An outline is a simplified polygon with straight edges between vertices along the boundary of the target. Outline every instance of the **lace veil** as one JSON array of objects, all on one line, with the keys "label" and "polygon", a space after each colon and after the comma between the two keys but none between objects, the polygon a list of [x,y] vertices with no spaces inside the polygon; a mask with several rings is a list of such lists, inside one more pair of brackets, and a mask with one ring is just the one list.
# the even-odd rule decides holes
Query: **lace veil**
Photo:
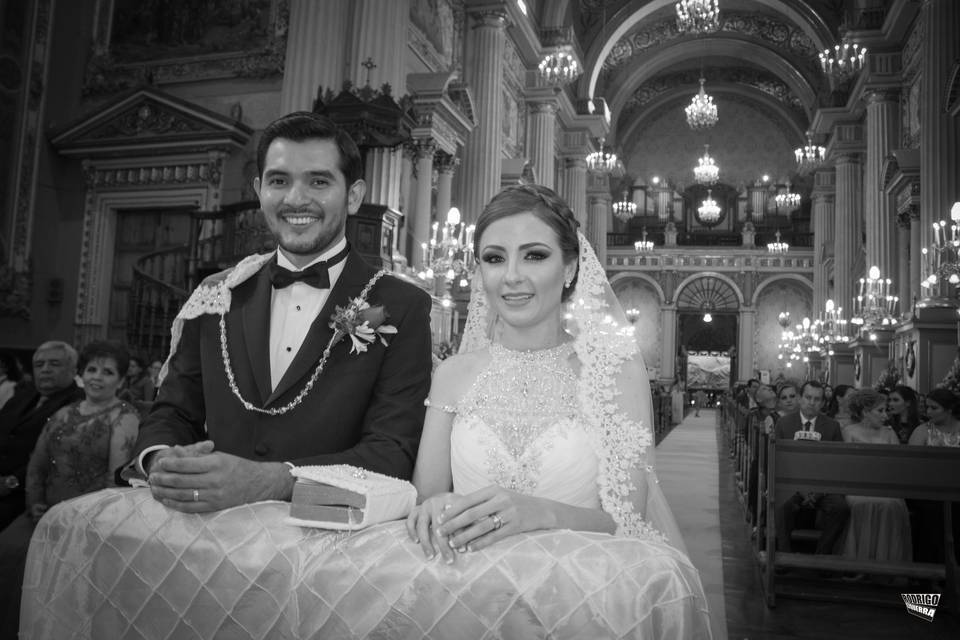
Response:
[{"label": "lace veil", "polygon": [[[573,338],[574,350],[579,361],[578,388],[579,403],[599,458],[600,473],[598,479],[602,507],[617,522],[617,535],[633,536],[663,540],[685,552],[680,532],[658,483],[654,466],[653,410],[648,374],[633,331],[594,251],[583,234],[579,233],[579,269],[575,288],[565,307],[565,329]],[[466,352],[484,348],[497,339],[498,319],[488,303],[478,271],[474,278],[465,329],[459,352]]]}]

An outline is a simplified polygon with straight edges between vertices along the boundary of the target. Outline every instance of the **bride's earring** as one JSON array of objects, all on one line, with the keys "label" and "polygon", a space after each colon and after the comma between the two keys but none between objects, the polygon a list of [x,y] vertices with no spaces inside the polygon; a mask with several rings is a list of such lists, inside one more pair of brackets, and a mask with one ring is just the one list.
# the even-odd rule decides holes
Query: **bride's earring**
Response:
[{"label": "bride's earring", "polygon": [[569,289],[571,287],[573,278],[571,277],[564,280],[564,287],[565,289]]}]

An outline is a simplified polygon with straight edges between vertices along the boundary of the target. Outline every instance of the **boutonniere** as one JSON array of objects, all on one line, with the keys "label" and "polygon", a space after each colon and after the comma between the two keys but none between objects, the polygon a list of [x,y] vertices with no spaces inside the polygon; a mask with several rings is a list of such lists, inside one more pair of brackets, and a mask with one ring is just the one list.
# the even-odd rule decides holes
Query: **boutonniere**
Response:
[{"label": "boutonniere", "polygon": [[385,323],[389,316],[382,305],[372,306],[362,297],[352,298],[345,307],[336,306],[329,325],[335,332],[334,343],[348,335],[352,342],[350,353],[359,353],[367,351],[369,345],[378,338],[384,346],[388,345],[385,336],[398,333],[396,327]]}]

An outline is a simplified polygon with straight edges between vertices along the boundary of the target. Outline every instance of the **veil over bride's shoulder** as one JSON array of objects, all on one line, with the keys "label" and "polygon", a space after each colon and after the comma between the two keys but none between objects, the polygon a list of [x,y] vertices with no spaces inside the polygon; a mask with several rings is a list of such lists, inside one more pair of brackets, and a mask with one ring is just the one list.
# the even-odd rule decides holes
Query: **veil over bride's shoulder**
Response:
[{"label": "veil over bride's shoulder", "polygon": [[[601,505],[617,521],[617,534],[662,540],[685,552],[680,531],[657,481],[654,464],[653,408],[648,374],[633,331],[594,251],[582,233],[578,233],[580,248],[577,282],[565,308],[565,330],[572,336],[574,351],[578,361],[578,400],[600,461],[599,484]],[[474,280],[460,354],[480,350],[497,341],[497,318],[487,300],[478,273]]]}]

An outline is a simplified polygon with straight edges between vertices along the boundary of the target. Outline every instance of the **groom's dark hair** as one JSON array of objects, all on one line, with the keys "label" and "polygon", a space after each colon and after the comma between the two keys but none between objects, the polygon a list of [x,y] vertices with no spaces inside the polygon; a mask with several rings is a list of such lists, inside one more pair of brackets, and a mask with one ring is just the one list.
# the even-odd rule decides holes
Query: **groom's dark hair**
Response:
[{"label": "groom's dark hair", "polygon": [[[564,264],[578,263],[580,247],[577,232],[579,224],[567,203],[551,189],[542,185],[528,184],[509,186],[492,198],[478,218],[474,238],[474,255],[479,259],[480,241],[484,232],[489,225],[497,220],[522,213],[529,212],[546,224],[556,233]],[[565,302],[574,290],[578,277],[578,269],[569,285],[564,287],[561,298]]]},{"label": "groom's dark hair", "polygon": [[301,111],[288,114],[270,123],[264,130],[257,146],[257,160],[258,176],[262,179],[267,152],[273,141],[279,138],[300,142],[312,139],[333,141],[339,152],[339,160],[338,167],[344,175],[347,188],[363,177],[363,163],[358,147],[348,133],[329,118],[312,112]]}]

